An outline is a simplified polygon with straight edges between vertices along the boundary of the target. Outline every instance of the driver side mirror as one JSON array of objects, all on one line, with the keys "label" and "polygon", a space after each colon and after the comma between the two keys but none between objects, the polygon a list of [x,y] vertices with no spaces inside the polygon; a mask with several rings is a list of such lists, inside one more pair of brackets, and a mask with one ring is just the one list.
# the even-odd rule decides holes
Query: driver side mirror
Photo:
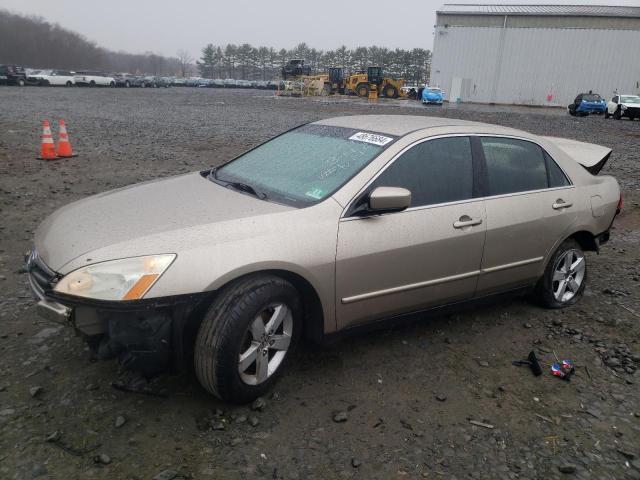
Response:
[{"label": "driver side mirror", "polygon": [[377,187],[370,193],[368,201],[369,209],[372,213],[382,213],[402,211],[409,207],[411,203],[411,192],[405,188],[393,187]]}]

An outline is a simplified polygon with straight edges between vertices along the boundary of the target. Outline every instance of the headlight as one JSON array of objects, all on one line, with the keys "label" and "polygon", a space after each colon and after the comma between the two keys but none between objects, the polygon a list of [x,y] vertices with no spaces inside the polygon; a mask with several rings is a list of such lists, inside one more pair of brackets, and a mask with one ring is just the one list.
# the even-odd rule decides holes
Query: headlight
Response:
[{"label": "headlight", "polygon": [[77,296],[101,300],[134,300],[142,298],[170,265],[176,257],[175,253],[129,258],[98,263],[81,268],[70,273],[62,278],[53,289],[57,292]]},{"label": "headlight", "polygon": [[621,105],[621,110],[626,110],[627,108],[627,106],[625,105]]}]

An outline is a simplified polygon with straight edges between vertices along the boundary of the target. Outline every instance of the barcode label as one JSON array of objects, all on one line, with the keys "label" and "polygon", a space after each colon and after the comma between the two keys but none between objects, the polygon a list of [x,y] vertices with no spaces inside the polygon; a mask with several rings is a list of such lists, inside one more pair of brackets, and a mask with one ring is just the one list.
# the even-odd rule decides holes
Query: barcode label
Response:
[{"label": "barcode label", "polygon": [[369,133],[365,132],[359,132],[349,137],[349,140],[359,141],[376,145],[383,146],[387,144],[393,140],[393,138],[388,137],[376,134]]}]

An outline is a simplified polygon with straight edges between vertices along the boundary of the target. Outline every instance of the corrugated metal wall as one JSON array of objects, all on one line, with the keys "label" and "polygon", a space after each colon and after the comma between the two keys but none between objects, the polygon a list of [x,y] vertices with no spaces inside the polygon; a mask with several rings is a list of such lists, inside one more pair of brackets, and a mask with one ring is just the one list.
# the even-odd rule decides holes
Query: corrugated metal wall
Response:
[{"label": "corrugated metal wall", "polygon": [[456,99],[450,97],[452,85],[461,81],[460,97],[462,101],[515,104],[565,106],[572,102],[576,94],[592,90],[610,99],[616,89],[622,93],[640,93],[640,31],[542,28],[439,27],[435,30],[431,83],[444,89],[450,102]]}]

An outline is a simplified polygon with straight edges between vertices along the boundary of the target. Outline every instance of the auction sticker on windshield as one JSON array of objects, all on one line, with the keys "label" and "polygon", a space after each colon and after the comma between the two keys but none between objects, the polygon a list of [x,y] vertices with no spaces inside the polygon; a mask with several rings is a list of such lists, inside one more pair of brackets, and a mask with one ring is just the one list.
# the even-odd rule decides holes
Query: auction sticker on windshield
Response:
[{"label": "auction sticker on windshield", "polygon": [[383,146],[394,140],[392,138],[381,135],[364,132],[359,132],[349,137],[349,140],[353,140],[372,144],[376,145]]}]

